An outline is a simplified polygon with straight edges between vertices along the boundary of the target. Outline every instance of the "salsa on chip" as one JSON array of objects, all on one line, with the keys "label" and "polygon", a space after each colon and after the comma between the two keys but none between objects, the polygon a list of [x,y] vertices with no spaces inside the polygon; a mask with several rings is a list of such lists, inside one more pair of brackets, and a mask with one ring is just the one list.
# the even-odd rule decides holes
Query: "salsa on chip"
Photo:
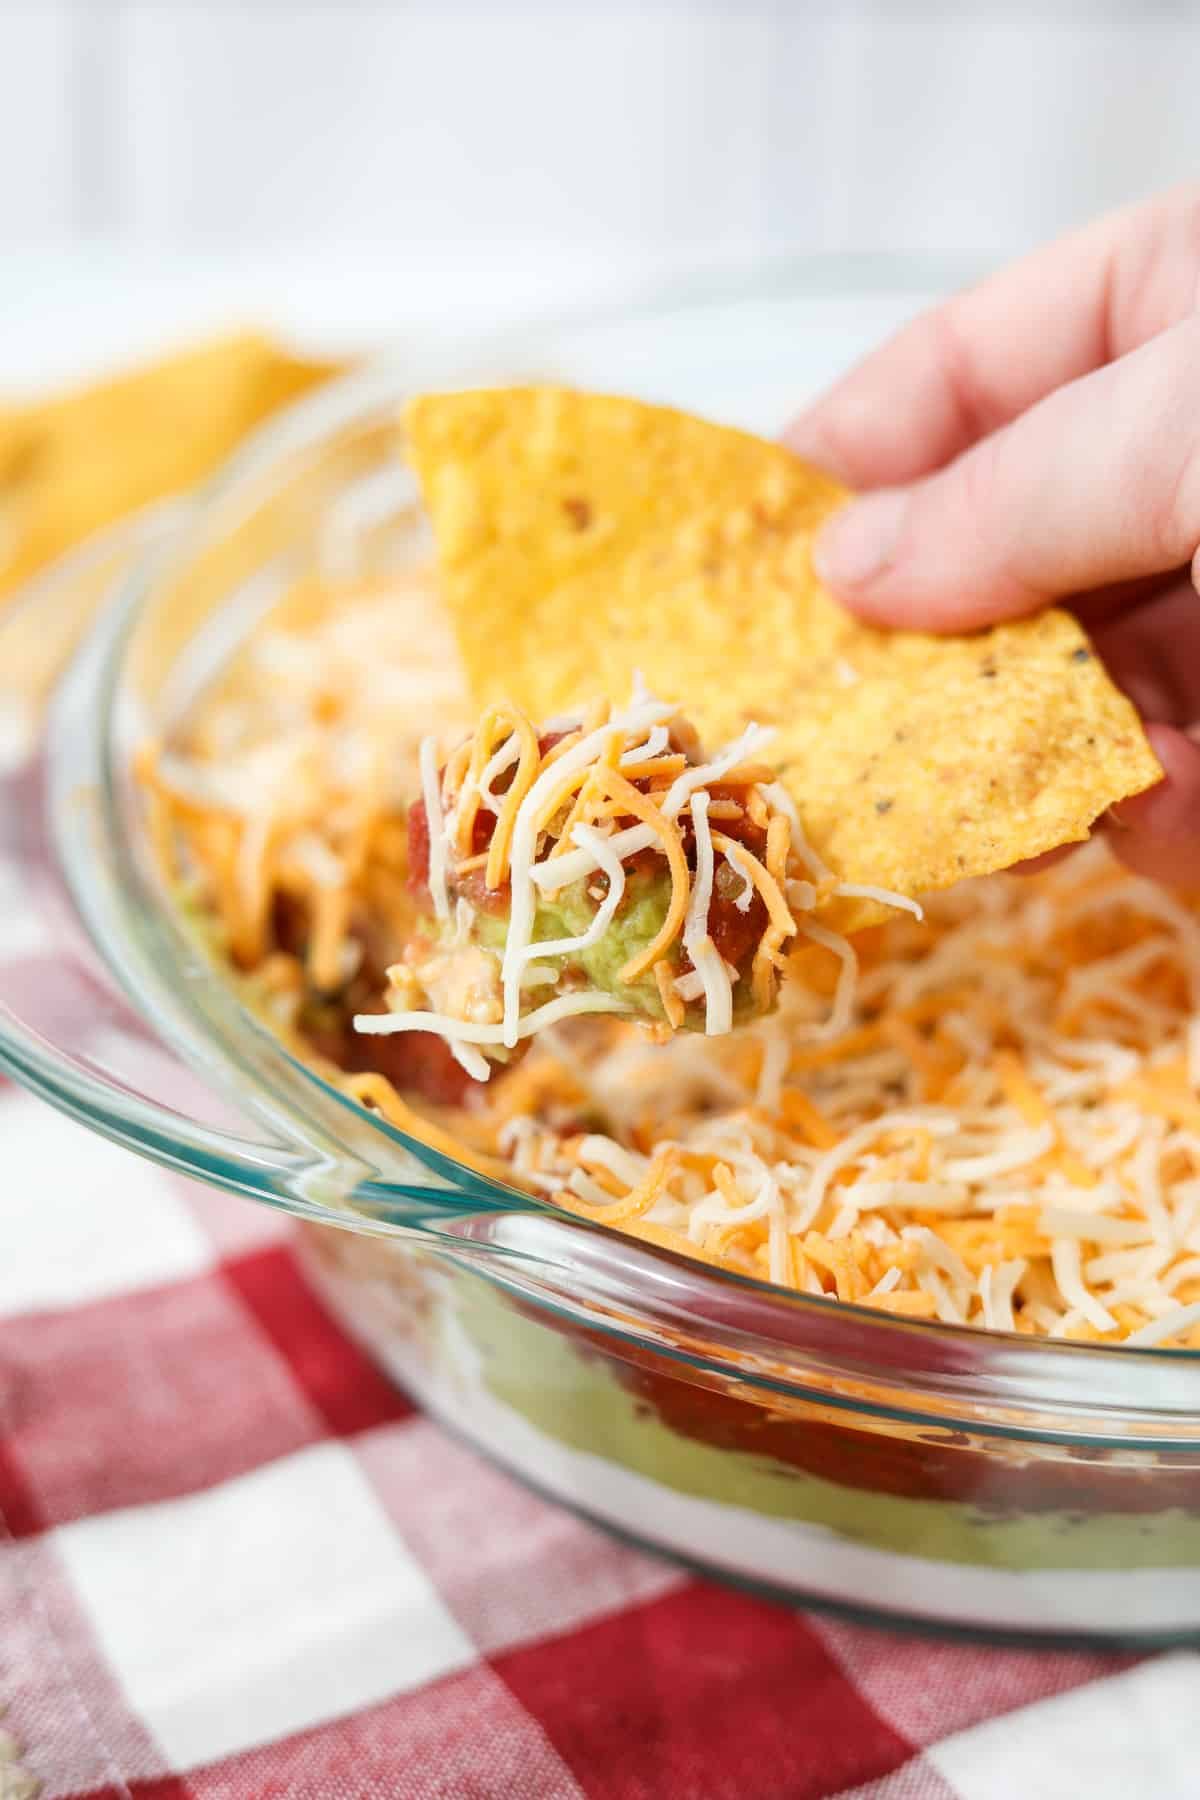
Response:
[{"label": "salsa on chip", "polygon": [[[825,936],[810,918],[820,900],[842,891],[805,842],[795,808],[762,756],[773,734],[753,724],[711,759],[673,706],[638,693],[617,712],[603,702],[537,729],[520,710],[501,703],[488,708],[476,730],[439,770],[433,737],[420,745],[422,796],[409,810],[408,875],[428,914],[389,976],[388,1011],[355,1018],[357,1030],[386,1037],[405,1030],[444,1034],[456,1058],[479,1080],[491,1073],[484,1050],[502,1060],[538,1030],[569,1017],[604,1012],[655,1021],[663,1034],[688,1028],[716,1037],[773,1008],[786,949],[798,934]],[[920,911],[903,897],[878,894],[879,900]]]}]

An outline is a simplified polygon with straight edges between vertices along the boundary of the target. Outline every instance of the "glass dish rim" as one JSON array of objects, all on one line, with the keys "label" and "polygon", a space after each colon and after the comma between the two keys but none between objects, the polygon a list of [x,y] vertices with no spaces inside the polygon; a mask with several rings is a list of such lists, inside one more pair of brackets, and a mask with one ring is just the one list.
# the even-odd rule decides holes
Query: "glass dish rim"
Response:
[{"label": "glass dish rim", "polygon": [[[1182,1373],[1200,1359],[1200,1352],[1061,1342],[926,1321],[896,1319],[875,1309],[784,1292],[768,1283],[708,1267],[627,1239],[618,1239],[633,1266],[661,1263],[691,1280],[741,1289],[749,1300],[794,1319],[839,1320],[899,1349],[904,1343],[947,1346],[965,1353],[968,1361],[1002,1358],[1008,1378],[1026,1371],[1038,1385],[1051,1368],[1114,1375],[1121,1366],[1132,1379],[1135,1367],[1152,1368],[1157,1381],[1167,1365]],[[317,446],[330,432],[363,416],[373,397],[377,404],[404,382],[395,358],[384,357],[300,403],[259,431],[194,498],[151,509],[107,531],[40,574],[14,605],[32,607],[50,586],[73,577],[123,532],[145,531],[148,520],[160,512],[183,521],[184,538],[244,485],[270,472],[286,454]],[[330,1225],[374,1234],[375,1222],[318,1205],[300,1208],[293,1199],[251,1180],[235,1181],[188,1146],[169,1156],[132,1123],[115,1132],[103,1106],[93,1109],[83,1089],[98,1083],[68,1083],[73,1092],[42,1095],[136,1149],[206,1179]],[[760,284],[715,284],[702,294],[662,293],[647,303],[565,316],[567,328],[673,311],[676,307],[760,300],[789,293],[792,276]],[[111,695],[119,682],[120,662],[141,606],[153,597],[154,561],[143,556],[119,581],[111,609],[127,622],[110,647]],[[611,1244],[618,1235],[560,1215],[550,1205],[494,1186],[504,1208],[568,1225],[572,1231],[598,1234]],[[1127,1393],[1112,1403],[1118,1409],[1134,1404],[1139,1413],[1200,1417],[1200,1408],[1159,1408]],[[513,345],[528,353],[537,336],[529,329],[492,342],[493,351]],[[19,1056],[12,1060],[5,1046],[5,1024],[0,1017],[0,1057],[23,1081],[30,1081]],[[356,1105],[297,1062],[295,1069],[355,1113]],[[391,1126],[384,1131],[407,1147],[411,1141]],[[108,740],[110,719],[94,721]],[[1031,1402],[1039,1408],[1048,1403],[1044,1391]],[[258,1032],[267,1030],[242,1007]],[[748,1378],[745,1369],[729,1368],[740,1378]],[[202,1143],[207,1130],[200,1126],[195,1137]],[[476,1203],[478,1177],[470,1176]],[[911,276],[914,266],[910,260],[901,265]],[[413,1192],[402,1182],[396,1192]]]}]

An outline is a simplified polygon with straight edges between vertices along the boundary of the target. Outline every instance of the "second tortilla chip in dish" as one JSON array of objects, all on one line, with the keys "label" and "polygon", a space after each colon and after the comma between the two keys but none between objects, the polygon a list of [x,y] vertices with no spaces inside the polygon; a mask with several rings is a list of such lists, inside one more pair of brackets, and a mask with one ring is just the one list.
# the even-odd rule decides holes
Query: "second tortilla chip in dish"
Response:
[{"label": "second tortilla chip in dish", "polygon": [[[1152,785],[1162,775],[1131,704],[1115,689],[1077,621],[1058,610],[961,638],[879,631],[852,617],[822,588],[811,570],[810,548],[816,528],[847,496],[843,488],[775,443],[640,401],[552,387],[529,387],[428,395],[413,401],[408,417],[410,448],[435,531],[444,592],[476,703],[510,700],[536,718],[549,718],[598,693],[622,699],[640,675],[654,692],[680,703],[712,742],[728,738],[754,721],[777,729],[767,753],[796,802],[808,839],[841,881],[920,895],[1084,838],[1107,807]],[[844,926],[867,922],[871,904],[841,898],[830,907]]]}]

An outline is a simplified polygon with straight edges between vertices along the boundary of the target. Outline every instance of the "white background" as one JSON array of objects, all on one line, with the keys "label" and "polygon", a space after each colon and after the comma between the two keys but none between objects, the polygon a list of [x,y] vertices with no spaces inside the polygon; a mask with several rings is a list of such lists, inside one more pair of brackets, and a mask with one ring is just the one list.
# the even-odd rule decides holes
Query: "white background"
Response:
[{"label": "white background", "polygon": [[247,307],[365,337],[543,307],[684,268],[738,265],[795,252],[938,249],[1002,255],[1119,201],[1200,171],[1200,11],[1181,0],[664,0],[203,0],[0,0],[0,382],[34,386],[93,354],[121,353],[160,322],[184,330]]}]

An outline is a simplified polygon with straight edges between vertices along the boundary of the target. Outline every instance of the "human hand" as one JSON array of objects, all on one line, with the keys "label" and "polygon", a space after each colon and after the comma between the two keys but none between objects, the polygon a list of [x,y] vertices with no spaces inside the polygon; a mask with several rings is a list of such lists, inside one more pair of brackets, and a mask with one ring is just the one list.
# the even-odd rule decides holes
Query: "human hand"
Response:
[{"label": "human hand", "polygon": [[1188,187],[1114,214],[1008,268],[908,325],[804,413],[785,434],[792,447],[866,493],[829,522],[814,551],[819,574],[851,609],[876,623],[938,631],[973,629],[1064,601],[1084,620],[1114,678],[1141,710],[1166,780],[1115,809],[1113,843],[1130,866],[1165,881],[1200,886],[1200,246],[1200,187]]}]

